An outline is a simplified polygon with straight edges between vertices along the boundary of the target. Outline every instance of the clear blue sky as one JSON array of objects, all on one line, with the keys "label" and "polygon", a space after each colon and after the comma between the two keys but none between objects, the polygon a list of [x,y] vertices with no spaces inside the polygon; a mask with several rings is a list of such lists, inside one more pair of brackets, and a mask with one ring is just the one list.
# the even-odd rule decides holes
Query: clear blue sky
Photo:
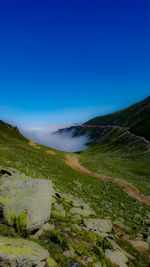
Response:
[{"label": "clear blue sky", "polygon": [[82,121],[99,114],[103,113],[107,113],[129,105],[144,98],[150,94],[150,4],[149,0],[140,1],[136,0],[70,0],[66,1],[62,0],[42,0],[38,1],[30,0],[5,0],[0,2],[0,117],[7,120],[15,116],[28,122],[30,117],[30,124],[33,117],[37,115],[40,121],[44,123],[59,123],[75,121]]}]

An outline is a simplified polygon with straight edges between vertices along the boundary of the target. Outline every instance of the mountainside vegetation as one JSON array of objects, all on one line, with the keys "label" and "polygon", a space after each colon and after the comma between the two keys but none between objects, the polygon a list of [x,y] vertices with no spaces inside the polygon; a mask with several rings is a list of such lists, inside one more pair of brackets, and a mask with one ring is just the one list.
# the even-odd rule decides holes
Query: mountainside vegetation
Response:
[{"label": "mountainside vegetation", "polygon": [[146,99],[127,108],[123,110],[104,116],[100,116],[88,121],[83,125],[101,125],[105,126],[109,125],[114,126],[128,127],[131,132],[137,135],[142,136],[149,140],[150,140],[150,97],[147,97]]},{"label": "mountainside vegetation", "polygon": [[[89,148],[78,155],[81,162],[86,168],[103,175],[127,180],[137,187],[139,191],[150,196],[150,142],[145,138],[149,138],[150,128],[150,96],[144,100],[124,110],[105,116],[95,118],[82,125],[66,129],[66,132],[70,130],[74,131],[74,136],[87,135],[89,136]],[[134,129],[139,129],[138,134],[136,136]]]},{"label": "mountainside vegetation", "polygon": [[[78,262],[80,266],[99,266],[95,263],[101,264],[101,266],[120,266],[110,260],[112,256],[125,262],[123,266],[138,267],[149,267],[150,223],[150,206],[138,200],[131,194],[127,194],[122,187],[110,181],[106,181],[80,173],[73,169],[66,163],[66,155],[75,156],[79,159],[81,165],[92,171],[108,177],[117,178],[126,181],[134,186],[143,194],[150,196],[150,143],[143,138],[137,136],[128,129],[129,125],[122,126],[120,118],[120,124],[117,128],[114,120],[112,125],[97,125],[89,123],[75,127],[74,135],[86,134],[90,135],[89,148],[81,153],[68,153],[56,150],[37,144],[32,141],[27,139],[20,134],[17,128],[10,125],[0,120],[0,180],[5,169],[9,171],[13,168],[19,171],[27,177],[46,179],[51,179],[55,191],[51,214],[49,230],[42,230],[41,234],[35,238],[33,233],[26,232],[24,239],[33,240],[46,249],[59,266],[69,266],[73,262]],[[20,230],[22,225],[15,227],[0,221],[0,237],[19,238],[23,235]],[[98,230],[90,231],[91,224],[91,218],[95,222],[106,220],[103,224],[113,226],[107,232],[99,234]],[[142,105],[144,114],[148,108],[149,97],[144,103],[146,102],[147,109],[141,104],[139,106],[142,111]],[[140,120],[136,115],[136,126]],[[135,104],[134,110],[138,108]],[[3,190],[1,183],[0,190]]]},{"label": "mountainside vegetation", "polygon": [[83,166],[84,166],[90,170],[109,177],[112,177],[126,180],[136,186],[139,191],[147,195],[150,195],[150,144],[146,143],[145,141],[135,137],[127,133],[123,130],[116,130],[104,140],[98,143],[91,146],[86,150],[79,154],[78,156]]}]

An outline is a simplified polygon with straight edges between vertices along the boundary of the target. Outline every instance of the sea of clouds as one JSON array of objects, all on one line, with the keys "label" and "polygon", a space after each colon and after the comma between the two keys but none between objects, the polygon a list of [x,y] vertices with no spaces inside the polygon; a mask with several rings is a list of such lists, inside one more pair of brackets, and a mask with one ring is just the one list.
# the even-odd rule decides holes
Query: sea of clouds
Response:
[{"label": "sea of clouds", "polygon": [[37,143],[53,148],[59,150],[69,152],[76,152],[84,150],[88,147],[86,145],[89,140],[88,136],[85,136],[73,137],[73,131],[67,132],[63,131],[63,133],[57,132],[58,129],[68,128],[69,127],[78,124],[56,124],[54,125],[47,125],[35,127],[31,126],[25,126],[19,127],[20,132],[27,138],[36,142]]}]

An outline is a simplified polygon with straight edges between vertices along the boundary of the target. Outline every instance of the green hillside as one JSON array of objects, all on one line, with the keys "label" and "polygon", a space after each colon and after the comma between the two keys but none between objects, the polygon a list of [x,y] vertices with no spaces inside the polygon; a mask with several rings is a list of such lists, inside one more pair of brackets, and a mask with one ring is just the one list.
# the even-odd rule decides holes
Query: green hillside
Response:
[{"label": "green hillside", "polygon": [[102,141],[96,144],[91,145],[88,149],[83,152],[79,154],[79,158],[83,166],[84,166],[90,170],[106,176],[111,177],[118,178],[126,180],[136,186],[139,190],[145,194],[150,195],[150,145],[143,140],[131,135],[124,130],[117,130],[112,133],[106,138]]},{"label": "green hillside", "polygon": [[11,125],[0,120],[0,138],[2,143],[2,139],[5,143],[7,139],[8,140],[9,137],[9,143],[11,140],[18,139],[16,140],[26,141],[27,143],[27,139],[23,136],[20,133],[17,127],[15,127]]},{"label": "green hillside", "polygon": [[[131,237],[143,233],[145,239],[149,234],[148,225],[145,223],[148,219],[148,214],[150,214],[150,207],[125,193],[122,188],[112,182],[108,182],[81,174],[77,172],[67,165],[65,161],[65,157],[67,153],[55,150],[36,144],[30,142],[20,134],[16,128],[2,122],[0,122],[0,164],[1,168],[12,167],[19,170],[28,176],[36,178],[51,179],[53,183],[55,190],[65,198],[56,200],[59,204],[63,204],[68,215],[64,218],[53,213],[49,222],[55,224],[56,230],[49,233],[48,237],[45,231],[42,236],[36,240],[49,251],[50,255],[59,263],[59,266],[69,266],[70,259],[62,255],[69,241],[72,244],[77,254],[80,266],[94,266],[89,263],[83,264],[82,258],[89,256],[96,257],[97,261],[101,258],[103,262],[105,261],[106,266],[113,266],[105,257],[103,253],[98,252],[99,247],[95,248],[95,238],[98,238],[76,227],[81,227],[82,221],[78,220],[73,222],[68,212],[69,208],[72,207],[72,202],[68,200],[72,197],[81,199],[90,206],[95,213],[94,218],[110,218],[113,223],[120,221],[121,226]],[[124,249],[135,257],[134,260],[130,259],[130,266],[148,266],[148,256],[147,252],[141,254],[131,247],[129,243],[115,237],[116,242]],[[93,159],[95,155],[94,147],[80,154],[80,159],[85,165],[86,158],[91,158],[90,165],[88,160],[87,163],[92,169]],[[18,236],[11,227],[0,225],[0,235],[15,237]],[[103,151],[101,146],[99,148],[102,153],[100,156],[97,146],[98,157],[103,157],[102,165],[104,173],[105,165],[105,157],[107,149],[111,147],[104,144]],[[109,155],[111,159],[111,152],[113,157],[117,152],[112,149]],[[66,234],[66,226],[71,228],[70,234]],[[95,166],[99,163],[99,159],[94,158]],[[55,235],[55,240],[51,238],[50,234]],[[61,243],[62,237],[66,243]],[[109,246],[106,241],[104,246],[109,247]],[[107,170],[113,174],[112,169]],[[148,181],[145,180],[148,189]],[[145,192],[143,186],[141,191]],[[79,245],[75,243],[78,239]],[[82,249],[87,243],[88,246]],[[112,164],[110,161],[110,166],[115,166]],[[123,171],[123,162],[121,167]],[[62,244],[66,244],[63,248]],[[30,239],[31,236],[26,237]],[[120,162],[120,158],[117,160]],[[138,213],[138,222],[137,220]]]},{"label": "green hillside", "polygon": [[147,97],[146,99],[129,107],[125,109],[109,115],[104,116],[100,116],[86,122],[85,125],[99,125],[108,126],[106,125],[116,126],[129,127],[130,131],[135,134],[138,135],[142,136],[150,140],[150,97]]},{"label": "green hillside", "polygon": [[[114,133],[122,130],[125,135],[128,136],[130,132],[131,138],[125,140],[127,141],[126,145],[130,144],[130,139],[135,140],[136,144],[133,149],[137,150],[140,146],[140,148],[145,149],[147,146],[147,144],[143,142],[144,138],[148,141],[150,140],[150,96],[148,98],[125,109],[111,114],[94,118],[83,124],[79,126],[73,126],[69,128],[59,130],[59,133],[73,131],[73,135],[76,137],[77,136],[85,135],[89,136],[89,145],[93,145],[102,142]],[[125,139],[122,143],[124,144]],[[120,136],[119,141],[120,143]],[[130,146],[133,147],[133,145]]]},{"label": "green hillside", "polygon": [[90,170],[106,176],[115,177],[126,180],[136,186],[139,190],[145,194],[150,195],[150,143],[143,138],[144,136],[148,141],[150,132],[150,96],[148,98],[121,111],[105,116],[95,118],[80,126],[72,127],[65,131],[74,130],[74,136],[87,135],[89,136],[89,148],[78,155],[81,164]]},{"label": "green hillside", "polygon": [[115,178],[115,177],[126,180],[136,186],[139,190],[145,194],[150,195],[150,143],[143,138],[143,136],[149,140],[150,128],[150,96],[148,98],[121,111],[105,116],[95,118],[80,126],[73,128],[75,136],[83,135],[87,134],[90,138],[89,143],[89,148],[78,155],[82,164],[82,165],[94,172]]}]

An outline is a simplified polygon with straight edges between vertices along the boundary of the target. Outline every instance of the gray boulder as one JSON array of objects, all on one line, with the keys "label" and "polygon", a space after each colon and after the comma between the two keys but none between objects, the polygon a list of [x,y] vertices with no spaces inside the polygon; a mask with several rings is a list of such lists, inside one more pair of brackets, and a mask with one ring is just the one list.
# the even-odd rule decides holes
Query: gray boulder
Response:
[{"label": "gray boulder", "polygon": [[105,255],[107,259],[108,257],[110,261],[114,264],[115,264],[120,267],[127,267],[128,265],[127,266],[128,258],[127,259],[126,255],[122,249],[122,251],[118,250],[113,251],[109,249],[108,248],[105,252]]},{"label": "gray boulder", "polygon": [[48,231],[55,229],[55,225],[53,224],[45,223],[42,228],[43,230]]},{"label": "gray boulder", "polygon": [[87,217],[91,215],[95,215],[95,212],[88,207],[90,206],[88,206],[86,207],[82,209],[83,208],[74,207],[70,209],[70,213],[72,214],[76,214],[80,215],[84,217]]},{"label": "gray boulder", "polygon": [[12,224],[14,218],[19,218],[22,222],[26,224],[27,229],[33,230],[41,227],[44,223],[48,221],[50,217],[51,207],[51,202],[53,190],[52,183],[50,180],[42,179],[34,179],[27,177],[23,174],[16,170],[11,168],[7,169],[7,173],[1,173],[0,182],[0,212],[3,218],[7,223]]},{"label": "gray boulder", "polygon": [[13,239],[5,237],[0,237],[0,265],[1,267],[6,265],[12,267],[34,267],[32,266],[39,267],[44,267],[46,263],[46,259],[50,256],[49,255],[48,251],[43,248],[38,244],[34,242],[22,239]]},{"label": "gray boulder", "polygon": [[31,238],[36,239],[37,239],[42,235],[43,231],[43,229],[38,230],[34,235],[31,235]]},{"label": "gray boulder", "polygon": [[129,240],[129,243],[135,248],[140,251],[144,251],[149,249],[149,243],[145,241],[137,240]]},{"label": "gray boulder", "polygon": [[59,217],[59,215],[63,217],[67,216],[66,215],[66,212],[62,204],[55,203],[54,206],[55,210],[54,214],[58,215]]},{"label": "gray boulder", "polygon": [[94,263],[93,267],[102,267],[101,262],[97,262],[95,263]]},{"label": "gray boulder", "polygon": [[70,258],[74,258],[75,257],[75,253],[74,248],[70,245],[68,250],[64,251],[63,254],[64,256]]},{"label": "gray boulder", "polygon": [[112,231],[112,224],[110,220],[104,219],[84,219],[84,224],[88,230],[91,230],[100,232],[104,233],[108,233]]},{"label": "gray boulder", "polygon": [[76,263],[71,263],[69,267],[79,267],[79,264],[75,262]]}]

